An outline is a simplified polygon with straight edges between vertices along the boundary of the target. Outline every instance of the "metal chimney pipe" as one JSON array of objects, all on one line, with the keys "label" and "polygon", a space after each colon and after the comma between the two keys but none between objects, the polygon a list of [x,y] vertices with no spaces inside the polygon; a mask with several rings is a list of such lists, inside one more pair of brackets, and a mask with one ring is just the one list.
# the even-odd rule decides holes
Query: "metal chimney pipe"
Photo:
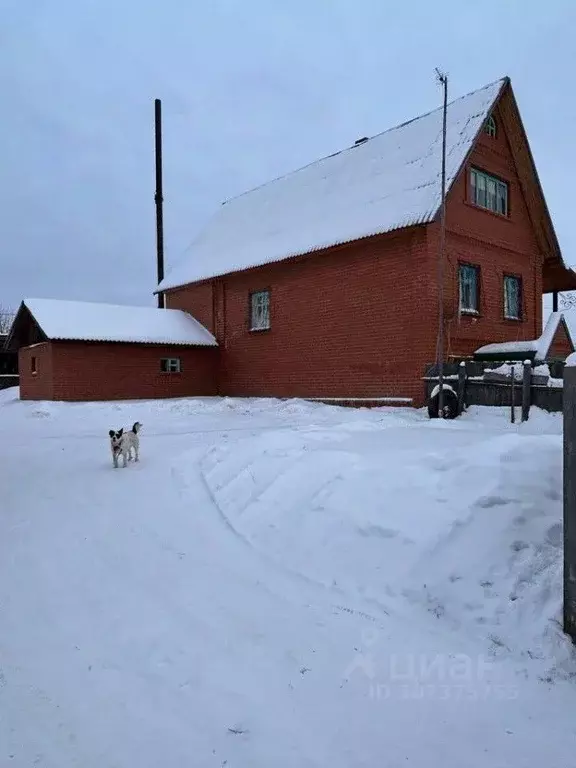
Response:
[{"label": "metal chimney pipe", "polygon": [[[163,200],[162,177],[162,134],[161,111],[161,99],[155,99],[155,154],[156,176],[156,189],[155,193],[156,217],[157,253],[157,279],[158,285],[164,278],[164,250],[163,227]],[[158,292],[158,308],[164,308],[164,296],[162,292]]]}]

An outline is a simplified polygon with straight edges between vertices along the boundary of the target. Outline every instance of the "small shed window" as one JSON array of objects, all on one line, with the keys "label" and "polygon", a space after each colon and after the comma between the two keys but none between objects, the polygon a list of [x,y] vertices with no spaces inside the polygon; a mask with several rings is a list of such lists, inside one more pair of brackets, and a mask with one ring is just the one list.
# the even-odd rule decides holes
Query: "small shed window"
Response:
[{"label": "small shed window", "polygon": [[36,375],[37,373],[37,360],[36,356],[32,356],[31,359],[31,371],[32,375]]},{"label": "small shed window", "polygon": [[270,291],[264,290],[250,293],[250,330],[254,331],[261,330],[266,330],[270,328]]},{"label": "small shed window", "polygon": [[479,267],[472,265],[464,264],[460,264],[459,269],[459,304],[461,312],[474,314],[479,312]]},{"label": "small shed window", "polygon": [[521,320],[522,298],[522,282],[520,276],[504,275],[504,314],[506,319],[517,320]]},{"label": "small shed window", "polygon": [[491,137],[496,137],[497,129],[496,122],[493,116],[490,116],[486,124],[485,129],[486,134]]},{"label": "small shed window", "polygon": [[181,373],[181,358],[162,358],[160,362],[161,362],[161,372],[166,373]]}]

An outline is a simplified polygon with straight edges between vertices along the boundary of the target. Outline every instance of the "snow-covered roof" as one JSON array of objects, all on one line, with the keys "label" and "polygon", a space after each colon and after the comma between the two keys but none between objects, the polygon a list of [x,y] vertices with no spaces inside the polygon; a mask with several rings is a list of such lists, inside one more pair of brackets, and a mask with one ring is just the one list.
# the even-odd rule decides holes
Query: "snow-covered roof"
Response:
[{"label": "snow-covered roof", "polygon": [[496,355],[525,353],[530,355],[536,360],[544,361],[546,358],[560,324],[563,323],[566,332],[573,346],[574,346],[570,333],[562,312],[552,312],[547,321],[542,334],[538,339],[533,340],[517,341],[491,344],[485,345],[476,350],[475,355]]},{"label": "snow-covered roof", "polygon": [[62,300],[32,298],[23,300],[23,304],[30,312],[48,339],[53,340],[68,340],[99,341],[202,346],[216,346],[217,342],[212,334],[188,313],[178,310],[139,306],[130,306]]},{"label": "snow-covered roof", "polygon": [[[162,290],[292,257],[361,238],[432,221],[438,212],[441,201],[442,110],[440,108],[241,195],[224,203],[191,245],[181,263],[174,267],[157,288]],[[449,103],[447,113],[447,189],[455,179],[507,80],[502,79]]]}]

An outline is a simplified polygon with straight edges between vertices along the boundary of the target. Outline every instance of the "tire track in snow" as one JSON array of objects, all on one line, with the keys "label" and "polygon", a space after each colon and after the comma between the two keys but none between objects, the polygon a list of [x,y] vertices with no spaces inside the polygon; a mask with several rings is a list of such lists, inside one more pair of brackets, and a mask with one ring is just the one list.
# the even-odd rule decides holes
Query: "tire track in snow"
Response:
[{"label": "tire track in snow", "polygon": [[[289,578],[290,582],[298,582],[314,589],[324,595],[337,595],[348,603],[351,597],[346,591],[340,588],[313,578],[281,562],[254,545],[252,541],[238,529],[222,508],[209,482],[201,465],[202,460],[214,449],[214,447],[199,460],[192,461],[198,474],[198,479],[202,486],[210,503],[213,507],[220,522],[246,550],[277,573]],[[380,617],[358,607],[351,608],[349,604],[330,602],[329,608],[333,611],[358,616],[373,623],[379,623],[381,628],[385,628],[380,622],[381,616],[390,616],[390,611],[377,600],[360,596],[354,596],[354,602],[375,609]],[[189,481],[180,468],[172,465],[171,474],[182,494],[187,493],[189,489]],[[247,465],[254,463],[252,459]],[[270,483],[267,488],[274,484]]]}]

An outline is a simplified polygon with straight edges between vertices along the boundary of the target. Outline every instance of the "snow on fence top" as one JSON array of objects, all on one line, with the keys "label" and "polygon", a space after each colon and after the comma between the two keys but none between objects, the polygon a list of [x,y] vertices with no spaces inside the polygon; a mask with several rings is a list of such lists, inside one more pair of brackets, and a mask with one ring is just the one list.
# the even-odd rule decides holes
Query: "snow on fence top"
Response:
[{"label": "snow on fence top", "polygon": [[[292,257],[361,238],[432,221],[436,216],[441,200],[442,109],[437,109],[243,194],[225,203],[191,245],[187,255],[157,287],[162,290]],[[453,182],[507,80],[503,79],[449,103],[447,113],[447,190]]]},{"label": "snow on fence top", "polygon": [[138,306],[128,306],[86,302],[45,299],[27,299],[23,302],[49,340],[111,341],[118,342],[167,344],[197,346],[216,346],[217,342],[210,332],[190,315],[184,311]]},{"label": "snow on fence top", "polygon": [[[549,317],[542,334],[538,339],[489,344],[478,348],[475,353],[477,355],[497,355],[523,353],[532,354],[535,360],[544,361],[547,356],[559,326],[564,320],[562,312],[552,312]],[[569,330],[564,322],[565,331],[569,336]]]}]

